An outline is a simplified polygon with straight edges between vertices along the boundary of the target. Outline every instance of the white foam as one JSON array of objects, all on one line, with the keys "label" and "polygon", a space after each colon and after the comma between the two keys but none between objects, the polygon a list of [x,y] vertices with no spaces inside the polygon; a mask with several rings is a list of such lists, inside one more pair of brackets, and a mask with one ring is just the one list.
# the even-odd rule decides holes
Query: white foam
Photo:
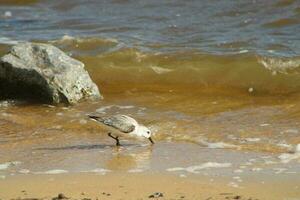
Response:
[{"label": "white foam", "polygon": [[13,17],[12,16],[12,12],[10,11],[5,11],[4,13],[4,17],[7,18]]},{"label": "white foam", "polygon": [[230,182],[229,184],[228,182],[228,186],[238,188],[240,186],[238,184],[234,182]]},{"label": "white foam", "polygon": [[291,149],[292,149],[292,145],[284,143],[279,143],[276,145],[284,148]]},{"label": "white foam", "polygon": [[288,130],[284,130],[284,131],[280,133],[285,133],[294,134],[298,134],[299,132],[299,130],[297,129],[286,129]]},{"label": "white foam", "polygon": [[242,49],[244,50],[241,50],[237,53],[243,54],[244,53],[248,53],[250,51],[246,49]]},{"label": "white foam", "polygon": [[8,162],[0,164],[0,170],[4,170],[10,168],[8,167],[15,166],[21,164],[21,162],[19,161],[11,161],[13,162]]},{"label": "white foam", "polygon": [[133,169],[127,171],[130,173],[140,173],[144,171],[144,169],[138,168],[137,169]]},{"label": "white foam", "polygon": [[180,174],[179,177],[184,178],[188,177],[184,174]]},{"label": "white foam", "polygon": [[236,173],[242,173],[244,171],[241,169],[237,169],[232,172]]},{"label": "white foam", "polygon": [[262,124],[260,124],[261,127],[270,126],[270,124],[266,123]]},{"label": "white foam", "polygon": [[50,170],[43,172],[35,172],[35,174],[59,174],[68,173],[68,171],[67,170],[57,169],[53,169],[55,170]]},{"label": "white foam", "polygon": [[176,167],[174,168],[170,168],[166,170],[170,172],[177,171],[182,171],[187,169],[185,168],[180,167]]},{"label": "white foam", "polygon": [[30,170],[26,169],[22,169],[18,171],[19,173],[24,174],[29,174],[30,172]]},{"label": "white foam", "polygon": [[8,100],[2,100],[4,101],[0,101],[0,107],[8,107],[14,104],[15,102],[16,101]]},{"label": "white foam", "polygon": [[168,73],[174,71],[172,69],[168,69],[156,66],[152,66],[151,68],[155,73],[160,74]]},{"label": "white foam", "polygon": [[278,158],[280,159],[281,163],[289,163],[290,161],[300,159],[300,152],[296,152],[292,154],[285,153],[281,154]]},{"label": "white foam", "polygon": [[106,169],[102,168],[97,168],[95,169],[94,169],[86,171],[82,171],[82,172],[91,173],[95,173],[105,175],[107,173],[111,171],[111,170]]},{"label": "white foam", "polygon": [[252,158],[247,161],[251,162],[256,162],[258,160],[256,158]]},{"label": "white foam", "polygon": [[245,138],[246,141],[251,142],[257,142],[261,140],[260,138]]},{"label": "white foam", "polygon": [[231,166],[233,164],[229,163],[223,163],[211,162],[208,162],[204,163],[200,165],[192,166],[184,168],[180,167],[170,168],[166,170],[170,172],[177,171],[186,171],[192,173],[199,173],[199,170],[207,169],[212,168],[226,168]]},{"label": "white foam", "polygon": [[49,129],[54,129],[58,130],[62,129],[62,126],[60,125],[57,125],[53,126]]},{"label": "white foam", "polygon": [[114,107],[116,107],[120,109],[131,109],[135,107],[136,106],[130,105],[125,106],[115,105],[111,105],[107,106],[104,106],[100,108],[96,109],[96,112],[101,113],[106,113],[105,111],[110,109]]},{"label": "white foam", "polygon": [[258,172],[262,170],[262,168],[261,168],[255,167],[257,168],[253,168],[250,170]]},{"label": "white foam", "polygon": [[109,106],[104,106],[100,108],[96,109],[96,112],[101,113],[105,113],[105,111],[112,108],[113,107],[115,106],[113,105]]},{"label": "white foam", "polygon": [[291,58],[286,58],[268,57],[260,57],[258,61],[267,69],[273,72],[273,71],[285,74],[287,74],[298,68],[300,64],[300,60],[299,58],[295,59]]},{"label": "white foam", "polygon": [[274,161],[269,160],[265,160],[265,164],[269,165],[276,164],[276,162]]},{"label": "white foam", "polygon": [[275,174],[279,174],[287,170],[286,168],[276,168],[272,169],[275,170]]},{"label": "white foam", "polygon": [[0,37],[0,43],[2,44],[15,45],[19,43],[20,41],[15,40],[5,37]]},{"label": "white foam", "polygon": [[[96,38],[89,38],[83,37],[85,38],[78,38],[73,36],[67,35],[65,35],[60,38],[62,39],[55,40],[51,42],[62,42],[60,41],[64,42],[73,41],[80,43],[87,41],[92,41]],[[106,39],[102,39],[102,41],[107,42],[118,43],[118,40],[117,39],[109,38],[104,38]],[[78,44],[76,44],[76,47],[78,47]]]},{"label": "white foam", "polygon": [[222,142],[214,142],[200,141],[201,144],[202,142],[202,144],[207,146],[208,148],[217,149],[232,148],[238,148],[236,149],[240,148],[239,146],[235,145]]},{"label": "white foam", "polygon": [[64,35],[64,37],[63,35],[61,39],[62,41],[67,40],[74,40],[76,39],[72,36],[68,35]]},{"label": "white foam", "polygon": [[288,163],[293,160],[297,160],[300,159],[300,144],[297,144],[294,149],[294,153],[285,153],[281,154],[278,158],[280,159],[282,163]]}]

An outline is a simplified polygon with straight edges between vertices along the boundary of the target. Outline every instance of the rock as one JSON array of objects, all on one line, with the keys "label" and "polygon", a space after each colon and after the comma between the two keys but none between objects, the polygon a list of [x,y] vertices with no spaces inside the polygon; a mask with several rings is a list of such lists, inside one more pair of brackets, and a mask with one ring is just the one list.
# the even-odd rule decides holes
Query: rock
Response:
[{"label": "rock", "polygon": [[111,194],[110,193],[102,192],[102,195],[111,196]]},{"label": "rock", "polygon": [[148,198],[156,198],[163,197],[163,193],[159,192],[155,192],[155,193],[151,195],[150,194]]},{"label": "rock", "polygon": [[98,88],[95,83],[93,83],[88,73],[84,68],[84,64],[70,57],[59,49],[49,44],[33,43],[26,42],[18,44],[12,47],[9,53],[3,56],[0,60],[0,98],[28,99],[31,100],[41,100],[48,103],[68,103],[73,104],[83,99],[96,99],[101,98]]},{"label": "rock", "polygon": [[58,194],[58,199],[67,199],[67,198],[63,193],[59,193],[61,194]]},{"label": "rock", "polygon": [[62,193],[58,194],[58,196],[51,199],[53,200],[57,200],[68,199],[70,198],[68,198]]},{"label": "rock", "polygon": [[234,199],[241,199],[241,196],[239,195],[237,195],[232,198]]}]

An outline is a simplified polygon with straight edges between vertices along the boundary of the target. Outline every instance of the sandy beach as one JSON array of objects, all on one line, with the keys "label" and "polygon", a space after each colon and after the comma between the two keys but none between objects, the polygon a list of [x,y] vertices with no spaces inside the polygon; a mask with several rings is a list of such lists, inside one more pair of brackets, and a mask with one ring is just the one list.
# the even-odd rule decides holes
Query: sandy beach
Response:
[{"label": "sandy beach", "polygon": [[[109,175],[81,174],[57,175],[22,175],[11,177],[4,181],[0,180],[0,199],[52,199],[62,193],[66,197],[73,199],[125,199],[175,199],[220,200],[230,199],[253,200],[297,200],[300,196],[300,192],[299,187],[294,187],[300,182],[293,179],[287,182],[283,179],[282,181],[266,180],[264,184],[253,180],[254,176],[240,188],[234,188],[227,185],[227,180],[215,177],[213,182],[210,177],[203,177],[193,178],[195,177],[183,178],[162,174],[132,174],[116,173]],[[159,195],[154,193],[161,193]]]}]

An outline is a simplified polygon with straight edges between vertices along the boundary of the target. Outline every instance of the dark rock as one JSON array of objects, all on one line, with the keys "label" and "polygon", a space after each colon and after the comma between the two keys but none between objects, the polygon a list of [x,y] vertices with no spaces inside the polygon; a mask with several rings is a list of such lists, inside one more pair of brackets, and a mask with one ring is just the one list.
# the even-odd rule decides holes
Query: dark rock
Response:
[{"label": "dark rock", "polygon": [[67,198],[63,193],[59,193],[61,194],[58,194],[58,199],[67,199]]},{"label": "dark rock", "polygon": [[63,193],[62,193],[58,194],[58,196],[51,199],[53,200],[57,200],[68,199],[70,198],[66,197]]},{"label": "dark rock", "polygon": [[232,198],[237,200],[242,198],[241,197],[240,195],[239,195],[237,195]]},{"label": "dark rock", "polygon": [[93,83],[88,73],[84,68],[84,64],[70,57],[57,48],[49,44],[33,43],[21,43],[12,47],[9,53],[0,59],[0,98],[28,99],[39,100],[49,103],[68,103],[73,104],[83,99],[93,99],[102,98],[95,83]]},{"label": "dark rock", "polygon": [[155,192],[155,193],[151,195],[150,194],[148,198],[156,198],[163,197],[163,193],[159,192]]},{"label": "dark rock", "polygon": [[110,193],[102,192],[102,195],[111,196],[111,194]]}]

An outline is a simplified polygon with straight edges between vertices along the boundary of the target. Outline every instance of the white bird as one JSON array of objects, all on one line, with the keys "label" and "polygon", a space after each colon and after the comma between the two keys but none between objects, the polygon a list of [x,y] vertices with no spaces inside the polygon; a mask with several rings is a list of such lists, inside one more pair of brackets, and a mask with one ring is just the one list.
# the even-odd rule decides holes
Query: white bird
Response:
[{"label": "white bird", "polygon": [[149,140],[153,145],[154,143],[151,137],[151,131],[146,127],[142,125],[139,125],[137,121],[134,119],[126,115],[120,115],[120,114],[107,117],[99,116],[94,114],[92,115],[88,115],[89,117],[90,118],[96,121],[113,128],[114,135],[110,132],[109,131],[108,136],[116,140],[116,145],[118,146],[120,145],[119,138],[120,137],[138,137],[136,138],[143,137],[149,139]]}]

